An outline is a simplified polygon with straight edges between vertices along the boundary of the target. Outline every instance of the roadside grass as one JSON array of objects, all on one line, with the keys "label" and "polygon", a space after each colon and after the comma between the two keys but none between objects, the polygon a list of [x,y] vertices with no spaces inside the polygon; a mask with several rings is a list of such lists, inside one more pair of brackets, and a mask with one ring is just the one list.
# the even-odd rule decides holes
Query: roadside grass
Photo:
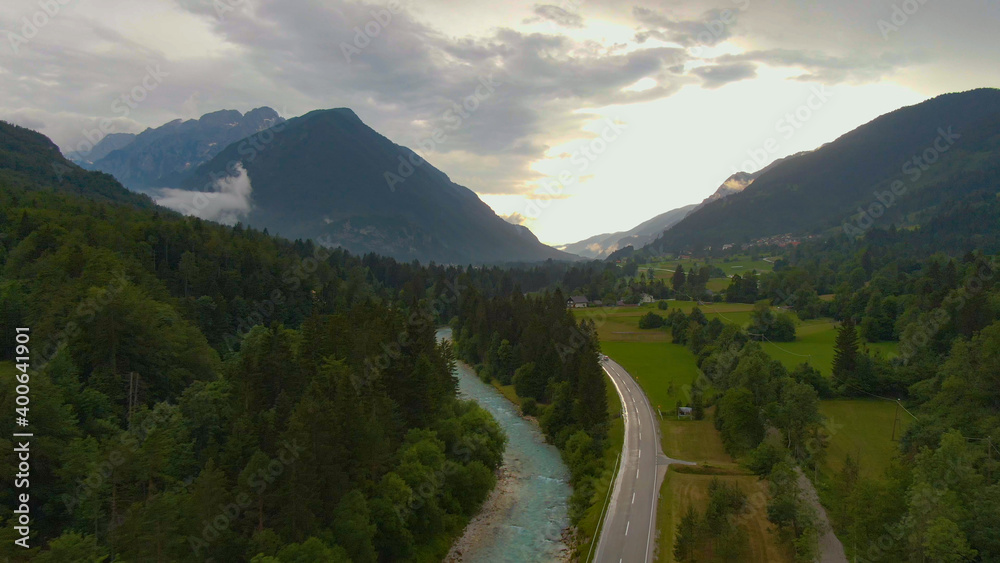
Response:
[{"label": "roadside grass", "polygon": [[648,397],[653,407],[673,411],[677,400],[685,401],[685,388],[693,383],[698,374],[695,358],[687,348],[667,342],[602,342],[601,346],[604,353],[622,365],[639,383]]},{"label": "roadside grass", "polygon": [[[861,475],[867,478],[880,478],[898,451],[898,442],[892,440],[894,420],[897,414],[897,407],[893,402],[871,399],[836,399],[820,401],[820,413],[830,421],[833,431],[828,444],[825,469],[831,477],[840,471],[848,454],[858,460]],[[898,409],[899,422],[896,427],[895,436],[897,441],[913,420],[904,410]]]},{"label": "roadside grass", "polygon": [[748,511],[738,519],[740,524],[747,531],[749,547],[748,561],[789,562],[794,560],[788,548],[780,545],[766,516],[766,504],[768,497],[768,483],[753,475],[708,475],[678,471],[672,465],[666,475],[660,494],[657,520],[658,536],[657,562],[674,563],[673,548],[677,526],[689,506],[693,506],[697,512],[703,513],[708,503],[710,482],[716,478],[729,483],[734,483],[746,493],[748,500]]},{"label": "roadside grass", "polygon": [[702,466],[709,466],[730,471],[739,468],[731,456],[726,452],[719,433],[714,427],[714,407],[706,410],[705,419],[699,421],[693,420],[679,420],[665,412],[660,425],[661,435],[661,444],[666,456],[676,459],[695,462]]},{"label": "roadside grass", "polygon": [[577,552],[577,559],[586,563],[590,560],[592,548],[596,548],[595,543],[599,537],[602,525],[601,518],[615,480],[615,467],[624,442],[624,422],[620,415],[621,401],[610,378],[605,378],[608,401],[608,410],[611,417],[611,424],[608,436],[609,444],[605,451],[603,460],[604,470],[595,484],[594,496],[590,507],[577,526],[580,540],[576,548]]}]

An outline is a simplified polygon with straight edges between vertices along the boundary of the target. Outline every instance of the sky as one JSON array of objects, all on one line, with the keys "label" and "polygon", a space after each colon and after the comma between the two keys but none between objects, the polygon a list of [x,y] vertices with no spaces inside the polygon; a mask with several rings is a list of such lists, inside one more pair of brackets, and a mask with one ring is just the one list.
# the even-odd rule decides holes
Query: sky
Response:
[{"label": "sky", "polygon": [[331,0],[4,0],[0,13],[0,118],[45,133],[66,152],[86,146],[106,132],[133,132],[218,110],[271,106],[287,119],[320,108],[349,107],[382,135],[418,151],[456,182],[472,189],[499,214],[530,227],[543,242],[564,245],[599,233],[626,230],[660,213],[705,199],[733,172],[757,170],[777,158],[815,148],[887,112],[949,92],[1000,86],[1000,0],[660,0],[560,0],[550,4],[525,1],[390,0],[366,3]]}]

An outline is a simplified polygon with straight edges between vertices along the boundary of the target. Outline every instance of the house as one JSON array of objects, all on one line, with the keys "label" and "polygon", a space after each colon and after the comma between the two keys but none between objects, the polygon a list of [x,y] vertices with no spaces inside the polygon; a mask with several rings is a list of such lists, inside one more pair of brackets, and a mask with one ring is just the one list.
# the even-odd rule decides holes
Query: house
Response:
[{"label": "house", "polygon": [[603,305],[603,301],[599,299],[598,299],[591,302],[590,305],[596,307],[602,307]]},{"label": "house", "polygon": [[678,419],[685,418],[689,419],[693,417],[693,409],[690,407],[678,407],[677,411],[677,415]]},{"label": "house", "polygon": [[639,305],[640,304],[649,304],[654,302],[654,299],[652,295],[645,293],[644,293],[640,295]]},{"label": "house", "polygon": [[572,296],[567,302],[567,308],[584,308],[588,307],[589,303],[588,299],[584,296],[581,296]]}]

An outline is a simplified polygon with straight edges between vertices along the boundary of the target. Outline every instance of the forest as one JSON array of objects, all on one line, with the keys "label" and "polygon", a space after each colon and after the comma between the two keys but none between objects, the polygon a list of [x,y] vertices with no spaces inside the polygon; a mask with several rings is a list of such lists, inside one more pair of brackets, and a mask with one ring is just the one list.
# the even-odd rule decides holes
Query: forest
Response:
[{"label": "forest", "polygon": [[[35,436],[31,488],[34,522],[28,552],[13,547],[14,489],[4,488],[1,518],[5,523],[4,557],[40,561],[341,561],[438,560],[491,490],[506,441],[499,427],[485,411],[456,397],[452,345],[435,341],[435,330],[450,301],[443,268],[426,270],[375,256],[358,257],[301,241],[289,242],[249,228],[221,226],[156,208],[100,175],[77,170],[53,171],[30,161],[34,154],[0,150],[7,168],[0,173],[0,330],[12,334],[16,327],[31,327],[31,363],[15,366],[13,345],[0,351],[6,369],[28,372],[32,399],[29,416]],[[13,386],[0,390],[0,406],[14,412]],[[15,458],[4,456],[4,465],[13,475]],[[453,268],[451,284],[465,271]],[[7,433],[2,447],[14,449]]]},{"label": "forest", "polygon": [[527,415],[536,415],[548,440],[558,447],[570,471],[573,494],[570,503],[570,518],[576,524],[595,501],[595,481],[605,468],[603,460],[609,424],[606,377],[599,363],[600,348],[593,322],[585,320],[577,322],[566,306],[566,299],[559,290],[526,297],[516,288],[509,293],[488,298],[473,290],[464,294],[453,327],[457,336],[456,355],[474,367],[485,382],[496,380],[501,385],[513,385]]}]

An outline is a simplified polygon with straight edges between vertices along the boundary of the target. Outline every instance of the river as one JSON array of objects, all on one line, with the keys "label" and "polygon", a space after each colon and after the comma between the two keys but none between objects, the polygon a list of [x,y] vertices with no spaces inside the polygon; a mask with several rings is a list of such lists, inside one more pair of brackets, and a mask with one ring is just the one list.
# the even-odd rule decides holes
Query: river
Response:
[{"label": "river", "polygon": [[[449,560],[471,562],[548,562],[568,559],[568,548],[563,541],[563,532],[569,527],[568,502],[571,491],[568,470],[555,447],[547,443],[537,425],[521,417],[518,408],[491,385],[484,384],[469,366],[458,362],[456,369],[460,396],[477,402],[495,418],[508,437],[503,466],[497,488],[455,546]],[[451,329],[439,329],[438,338],[450,338]]]}]

